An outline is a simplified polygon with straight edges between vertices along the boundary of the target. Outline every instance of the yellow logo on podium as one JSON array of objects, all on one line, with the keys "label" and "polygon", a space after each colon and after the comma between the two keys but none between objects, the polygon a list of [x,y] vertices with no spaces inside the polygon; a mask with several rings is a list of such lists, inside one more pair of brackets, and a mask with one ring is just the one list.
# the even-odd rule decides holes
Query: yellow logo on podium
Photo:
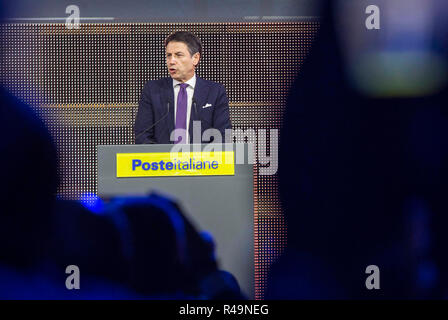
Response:
[{"label": "yellow logo on podium", "polygon": [[155,176],[159,177],[164,176],[194,176],[217,175],[234,175],[235,171],[234,151],[212,151],[208,152],[172,152],[150,153],[116,153],[117,177],[144,177]]}]

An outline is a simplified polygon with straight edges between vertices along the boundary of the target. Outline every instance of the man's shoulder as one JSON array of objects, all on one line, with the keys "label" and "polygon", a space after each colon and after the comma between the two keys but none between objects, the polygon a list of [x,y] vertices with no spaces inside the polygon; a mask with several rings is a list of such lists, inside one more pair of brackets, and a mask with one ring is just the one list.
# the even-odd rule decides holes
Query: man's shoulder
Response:
[{"label": "man's shoulder", "polygon": [[144,86],[144,90],[151,90],[155,89],[157,90],[163,88],[170,87],[168,86],[172,85],[172,79],[169,77],[166,77],[162,78],[154,80],[150,80],[146,82]]},{"label": "man's shoulder", "polygon": [[211,88],[222,89],[226,90],[225,89],[224,86],[220,83],[214,81],[208,80],[198,77],[197,76],[197,81],[200,82],[202,83],[200,84],[207,86]]}]

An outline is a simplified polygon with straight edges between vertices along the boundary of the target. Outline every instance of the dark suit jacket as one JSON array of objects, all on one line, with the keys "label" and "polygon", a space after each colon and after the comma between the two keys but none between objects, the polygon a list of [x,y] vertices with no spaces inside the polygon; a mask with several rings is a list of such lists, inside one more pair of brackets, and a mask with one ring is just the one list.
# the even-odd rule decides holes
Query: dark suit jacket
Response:
[{"label": "dark suit jacket", "polygon": [[[163,78],[147,82],[143,88],[136,118],[134,130],[136,144],[168,144],[173,143],[170,139],[171,132],[175,129],[174,100],[174,91],[172,78]],[[206,129],[213,128],[218,129],[221,133],[224,143],[225,135],[225,129],[230,129],[231,125],[229,113],[228,99],[224,88],[221,84],[206,80],[196,76],[196,81],[190,115],[189,132],[190,143],[193,142],[193,121],[201,121],[201,138],[203,133]],[[210,107],[202,108],[207,104],[211,104]],[[211,142],[203,140],[202,143]]]}]

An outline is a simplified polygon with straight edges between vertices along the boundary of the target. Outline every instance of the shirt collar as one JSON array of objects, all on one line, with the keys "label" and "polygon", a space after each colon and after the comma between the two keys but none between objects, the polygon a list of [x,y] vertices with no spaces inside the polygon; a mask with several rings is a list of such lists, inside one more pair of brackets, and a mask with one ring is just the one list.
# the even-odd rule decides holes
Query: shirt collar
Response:
[{"label": "shirt collar", "polygon": [[[192,78],[185,82],[187,84],[193,88],[194,89],[196,82],[196,74],[194,74]],[[178,81],[174,79],[173,80],[173,88],[178,85],[182,83],[183,82]]]}]

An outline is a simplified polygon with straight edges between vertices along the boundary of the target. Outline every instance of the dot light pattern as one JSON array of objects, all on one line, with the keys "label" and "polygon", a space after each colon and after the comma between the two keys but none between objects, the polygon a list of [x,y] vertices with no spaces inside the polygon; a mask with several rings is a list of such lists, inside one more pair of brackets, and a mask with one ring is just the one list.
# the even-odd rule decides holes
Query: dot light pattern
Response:
[{"label": "dot light pattern", "polygon": [[[176,30],[190,30],[203,40],[204,52],[197,74],[206,79],[222,83],[226,88],[230,103],[231,120],[234,128],[245,130],[251,128],[257,133],[262,129],[280,129],[288,90],[308,51],[319,26],[318,22],[305,22],[227,23],[148,23],[82,24],[80,29],[67,30],[63,24],[5,24],[0,26],[2,44],[0,80],[11,92],[32,105],[48,127],[58,148],[60,177],[59,196],[68,199],[79,199],[83,193],[96,193],[96,146],[102,144],[133,144],[132,130],[142,86],[149,80],[168,76],[165,66],[163,42],[167,35]],[[263,299],[266,278],[270,264],[286,246],[286,229],[279,201],[277,175],[259,175],[257,162],[254,168],[255,299]],[[269,152],[269,146],[256,146],[256,152]],[[245,140],[256,144],[256,136]]]}]

